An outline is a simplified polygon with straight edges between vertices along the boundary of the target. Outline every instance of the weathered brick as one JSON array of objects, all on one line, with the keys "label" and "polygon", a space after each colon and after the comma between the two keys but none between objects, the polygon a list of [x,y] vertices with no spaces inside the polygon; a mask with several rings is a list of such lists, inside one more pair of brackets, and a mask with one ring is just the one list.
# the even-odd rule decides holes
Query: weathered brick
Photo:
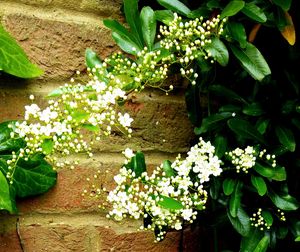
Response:
[{"label": "weathered brick", "polygon": [[120,9],[122,2],[122,0],[80,0],[76,1],[72,0],[15,0],[6,2],[13,2],[22,3],[38,7],[49,8],[62,8],[79,11],[84,12],[91,12],[100,15],[105,16],[109,16],[115,14],[119,14]]},{"label": "weathered brick", "polygon": [[99,17],[98,26],[87,23],[77,24],[69,22],[64,22],[46,19],[37,18],[31,15],[15,14],[6,14],[3,18],[3,23],[8,32],[16,39],[32,61],[38,65],[44,70],[44,74],[39,79],[69,79],[78,70],[82,71],[86,68],[85,63],[84,54],[86,48],[91,48],[97,52],[103,59],[116,49],[115,45],[111,37],[110,31],[102,26],[102,22]]}]

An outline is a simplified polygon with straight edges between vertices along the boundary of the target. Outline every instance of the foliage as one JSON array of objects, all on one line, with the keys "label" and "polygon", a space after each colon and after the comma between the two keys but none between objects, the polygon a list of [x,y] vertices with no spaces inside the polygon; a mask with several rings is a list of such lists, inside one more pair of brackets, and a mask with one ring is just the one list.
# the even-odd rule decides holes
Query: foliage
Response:
[{"label": "foliage", "polygon": [[23,50],[18,44],[15,40],[0,24],[0,70],[15,76],[22,78],[32,78],[40,76],[43,72],[39,67],[31,63]]},{"label": "foliage", "polygon": [[[128,0],[124,2],[124,13],[130,29],[110,19],[104,22],[107,27],[112,29],[115,42],[127,53],[132,54],[127,60],[139,69],[142,59],[147,59],[150,52],[160,51],[161,57],[155,56],[151,69],[157,69],[164,60],[168,69],[177,70],[192,83],[186,91],[186,98],[189,117],[195,126],[195,133],[213,142],[215,146],[215,152],[223,162],[221,175],[205,183],[206,190],[210,192],[210,203],[205,214],[209,216],[208,230],[213,229],[215,239],[221,230],[230,223],[232,227],[241,237],[240,251],[265,251],[269,248],[276,249],[292,239],[299,240],[299,230],[297,217],[299,205],[297,198],[298,181],[293,179],[298,177],[299,173],[295,168],[299,165],[297,144],[299,126],[298,107],[299,83],[294,66],[298,49],[290,47],[295,44],[295,30],[290,9],[293,1],[231,1],[227,3],[220,1],[178,1],[159,0],[155,3],[146,2],[147,7],[143,7],[144,1]],[[122,79],[129,83],[127,91],[140,90],[147,86],[161,87],[154,83],[168,78],[165,73],[162,78],[145,78],[146,74],[139,75],[140,70],[132,73],[132,68],[122,68]],[[162,167],[166,168],[161,179],[155,180],[156,185],[168,177],[177,176],[171,161],[165,161]],[[199,106],[201,96],[208,96],[208,107],[206,116],[202,119],[203,111]],[[159,28],[155,29],[160,32],[153,40],[154,29],[153,12]],[[127,181],[125,193],[129,196],[131,183]],[[154,224],[148,213],[144,223]],[[158,230],[167,230],[170,226],[158,225]],[[112,67],[120,72],[120,61]],[[157,230],[157,226],[151,226],[156,235],[161,234]],[[216,239],[214,251],[220,250]],[[281,36],[276,36],[277,41],[270,40],[276,34]],[[146,17],[150,20],[146,26]],[[238,248],[236,243],[233,249]],[[284,60],[285,64],[279,64]],[[142,11],[138,12],[139,6]]]},{"label": "foliage", "polygon": [[[34,154],[28,158],[18,158],[20,151],[25,145],[24,139],[20,138],[11,138],[11,133],[13,132],[15,125],[15,121],[10,121],[8,122],[4,122],[0,124],[0,177],[1,183],[0,196],[0,210],[4,210],[10,213],[16,213],[17,211],[15,199],[41,194],[49,190],[56,182],[56,171],[53,170],[52,166],[45,161],[43,155]],[[12,174],[7,161],[16,159],[17,158],[14,171]]]}]

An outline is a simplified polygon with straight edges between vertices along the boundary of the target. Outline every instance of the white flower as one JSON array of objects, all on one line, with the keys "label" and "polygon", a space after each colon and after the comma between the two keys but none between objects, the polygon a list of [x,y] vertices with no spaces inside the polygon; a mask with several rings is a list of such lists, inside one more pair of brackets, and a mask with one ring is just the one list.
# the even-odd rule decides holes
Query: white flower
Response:
[{"label": "white flower", "polygon": [[182,215],[183,219],[188,220],[190,220],[193,214],[193,210],[191,209],[185,209],[183,210],[182,211]]},{"label": "white flower", "polygon": [[126,148],[123,153],[126,158],[129,159],[130,159],[135,156],[135,155],[132,149],[128,148]]},{"label": "white flower", "polygon": [[182,224],[180,222],[176,222],[174,226],[175,229],[177,230],[181,230],[182,228]]},{"label": "white flower", "polygon": [[118,120],[123,127],[130,127],[131,123],[133,120],[128,113],[125,113],[123,116],[120,112],[118,115],[119,116]]}]

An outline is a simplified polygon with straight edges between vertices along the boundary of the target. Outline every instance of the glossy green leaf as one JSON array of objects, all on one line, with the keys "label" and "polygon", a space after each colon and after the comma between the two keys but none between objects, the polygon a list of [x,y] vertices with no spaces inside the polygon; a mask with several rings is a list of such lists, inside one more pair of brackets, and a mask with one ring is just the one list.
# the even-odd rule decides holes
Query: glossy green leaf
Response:
[{"label": "glossy green leaf", "polygon": [[239,42],[241,48],[245,48],[247,45],[247,37],[245,29],[242,23],[232,22],[228,22],[227,27],[226,25],[227,32],[230,36],[231,37],[238,42]]},{"label": "glossy green leaf", "polygon": [[183,204],[182,206],[181,202],[169,197],[162,195],[160,195],[159,198],[162,199],[158,202],[158,206],[159,205],[164,208],[172,210],[178,210],[183,209]]},{"label": "glossy green leaf", "polygon": [[242,208],[238,208],[236,217],[233,217],[228,211],[227,215],[232,225],[237,232],[244,237],[247,236],[249,236],[251,230],[250,219],[248,215]]},{"label": "glossy green leaf", "polygon": [[234,118],[233,119],[229,119],[227,123],[230,129],[239,136],[244,138],[247,139],[251,139],[260,143],[266,143],[264,137],[259,133],[255,127],[251,125],[248,121],[240,119]]},{"label": "glossy green leaf", "polygon": [[220,158],[222,158],[224,155],[227,149],[227,138],[220,135],[219,135],[215,137],[213,144],[215,148],[215,154]]},{"label": "glossy green leaf", "polygon": [[141,23],[138,8],[138,0],[125,0],[123,1],[124,5],[124,9],[126,20],[129,25],[131,31],[133,35],[136,39],[135,43],[136,42],[138,46],[137,48],[143,48],[143,39]]},{"label": "glossy green leaf", "polygon": [[24,197],[36,195],[43,193],[47,191],[56,184],[56,180],[57,174],[53,169],[51,165],[46,162],[41,156],[37,156],[29,161],[20,160],[17,165],[15,171],[13,181],[13,186],[15,190],[17,197]]},{"label": "glossy green leaf", "polygon": [[230,89],[225,87],[222,85],[212,85],[209,87],[209,91],[215,95],[223,97],[229,100],[230,101],[238,101],[242,103],[247,104],[247,102],[240,96],[237,93]]},{"label": "glossy green leaf", "polygon": [[211,129],[212,129],[217,126],[224,121],[229,118],[232,117],[232,113],[227,112],[223,112],[223,113],[214,114],[203,119],[200,127],[195,129],[195,133],[197,134],[201,134],[206,132]]},{"label": "glossy green leaf", "polygon": [[126,166],[127,169],[132,169],[130,170],[134,171],[135,175],[136,178],[140,177],[142,173],[146,171],[146,166],[144,154],[142,152],[138,151],[139,152],[136,152],[135,156],[132,157],[130,161]]},{"label": "glossy green leaf", "polygon": [[269,125],[270,121],[269,119],[265,119],[261,118],[257,121],[256,126],[256,128],[260,134],[263,134],[261,135],[265,134],[266,131]]},{"label": "glossy green leaf", "polygon": [[230,112],[232,113],[241,112],[241,107],[236,105],[231,104],[228,104],[221,106],[218,111],[219,112]]},{"label": "glossy green leaf", "polygon": [[[5,210],[11,213],[14,213],[13,208],[11,200],[9,186],[5,177],[1,171],[1,168],[0,170],[0,206],[0,210]],[[1,164],[3,160],[0,160],[0,167],[2,166]]]},{"label": "glossy green leaf", "polygon": [[44,140],[41,146],[44,154],[47,155],[51,153],[53,149],[54,145],[54,143],[52,139],[44,139]]},{"label": "glossy green leaf", "polygon": [[255,102],[250,104],[249,105],[244,107],[243,109],[243,113],[250,116],[260,116],[265,113],[265,112],[262,106],[261,105],[261,104]]},{"label": "glossy green leaf", "polygon": [[102,66],[102,62],[100,58],[92,49],[88,48],[87,48],[85,52],[85,59],[87,67],[91,68],[92,69],[96,67],[97,66]]},{"label": "glossy green leaf", "polygon": [[260,241],[257,245],[257,246],[254,250],[253,252],[263,252],[267,251],[270,241],[270,237],[266,235],[260,240]]},{"label": "glossy green leaf", "polygon": [[185,16],[189,16],[188,15],[191,11],[188,7],[181,2],[177,0],[157,0],[158,3],[167,9],[178,13]]},{"label": "glossy green leaf", "polygon": [[256,163],[254,167],[253,167],[256,172],[262,176],[267,178],[272,179],[276,181],[282,181],[286,180],[286,171],[284,167],[277,165],[276,167],[266,166],[268,165],[263,165],[257,162]]},{"label": "glossy green leaf", "polygon": [[144,7],[141,11],[140,17],[141,21],[142,31],[143,38],[149,50],[152,50],[156,34],[156,19],[155,14],[152,8],[148,7]]},{"label": "glossy green leaf", "polygon": [[217,37],[215,37],[211,39],[211,43],[210,43],[205,47],[206,51],[211,53],[212,57],[222,66],[226,66],[228,64],[229,58],[229,54],[227,49],[223,42]]},{"label": "glossy green leaf", "polygon": [[229,178],[226,178],[223,182],[223,190],[224,194],[228,196],[232,194],[236,186],[237,182],[237,180]]},{"label": "glossy green leaf", "polygon": [[250,18],[258,22],[263,23],[267,21],[267,18],[263,10],[259,7],[253,3],[252,2],[250,3],[246,3],[243,9],[242,10],[243,13]]},{"label": "glossy green leaf", "polygon": [[265,77],[270,74],[271,74],[271,71],[266,61],[258,49],[252,44],[248,43],[246,47],[244,48],[239,48],[231,44],[230,47],[232,51],[235,56],[240,62],[243,68],[255,79],[260,81]]},{"label": "glossy green leaf", "polygon": [[275,129],[276,134],[278,139],[280,143],[286,147],[289,151],[294,152],[296,147],[296,145],[295,138],[293,133],[290,129],[283,126],[277,126]]},{"label": "glossy green leaf", "polygon": [[300,236],[299,236],[295,238],[295,242],[300,242]]},{"label": "glossy green leaf", "polygon": [[200,7],[197,9],[193,10],[188,14],[188,18],[195,19],[195,18],[199,18],[200,16],[208,18],[206,17],[210,17],[209,16],[211,12],[206,8],[204,7]]},{"label": "glossy green leaf", "polygon": [[270,226],[273,224],[273,218],[272,214],[268,211],[267,210],[263,210],[261,214],[267,224]]},{"label": "glossy green leaf", "polygon": [[67,89],[63,87],[62,88],[58,88],[51,91],[51,92],[46,96],[50,98],[52,97],[56,97],[60,96],[65,93]]},{"label": "glossy green leaf", "polygon": [[163,163],[163,171],[166,175],[168,177],[173,177],[175,174],[175,172],[171,165],[173,164],[168,160],[165,160]]},{"label": "glossy green leaf", "polygon": [[252,234],[247,236],[248,237],[242,237],[240,251],[243,252],[253,252],[262,238],[263,238],[264,234],[265,233],[261,232],[258,228],[251,228],[251,231],[248,233]]},{"label": "glossy green leaf", "polygon": [[170,10],[156,10],[155,13],[156,20],[161,22],[167,25],[169,25],[174,19],[174,13]]},{"label": "glossy green leaf", "polygon": [[9,74],[22,78],[34,78],[39,76],[43,74],[43,71],[36,65],[31,63],[22,48],[18,44],[12,36],[7,32],[5,30],[0,23],[0,69]]},{"label": "glossy green leaf", "polygon": [[267,190],[267,186],[263,178],[261,177],[256,176],[252,175],[251,176],[251,182],[252,184],[256,189],[259,195],[262,196],[266,194]]},{"label": "glossy green leaf", "polygon": [[228,3],[222,11],[220,17],[222,19],[226,17],[233,16],[237,14],[240,10],[242,10],[245,4],[245,2],[243,1],[233,0]]},{"label": "glossy green leaf", "polygon": [[292,0],[272,0],[273,3],[280,7],[284,10],[287,11],[289,10],[291,6]]},{"label": "glossy green leaf", "polygon": [[[0,123],[0,153],[10,153],[13,151],[17,151],[21,148],[25,147],[26,143],[25,142],[22,138],[10,138],[12,137],[10,135],[14,128],[15,130],[15,125],[16,121],[8,121]],[[12,128],[9,128],[8,125],[11,125]]]},{"label": "glossy green leaf", "polygon": [[238,209],[240,209],[242,193],[241,188],[242,190],[243,185],[241,181],[237,181],[237,184],[236,182],[235,187],[231,195],[229,203],[229,211],[231,216],[233,217],[237,217],[238,211]]},{"label": "glossy green leaf", "polygon": [[288,211],[297,210],[299,207],[299,203],[295,198],[288,194],[284,195],[279,195],[272,191],[271,190],[268,194],[269,198],[271,199],[275,206],[282,210]]},{"label": "glossy green leaf", "polygon": [[120,35],[119,33],[114,32],[113,31],[112,36],[114,40],[117,44],[123,51],[133,55],[135,55],[140,51],[139,47],[140,49],[139,45],[134,42],[126,37]]}]

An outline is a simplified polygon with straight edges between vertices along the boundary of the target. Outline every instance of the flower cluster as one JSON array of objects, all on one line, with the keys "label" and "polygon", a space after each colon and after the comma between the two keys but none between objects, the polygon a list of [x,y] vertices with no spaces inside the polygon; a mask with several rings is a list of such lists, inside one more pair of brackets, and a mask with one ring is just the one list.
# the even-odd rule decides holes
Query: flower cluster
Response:
[{"label": "flower cluster", "polygon": [[[166,230],[171,229],[181,230],[184,223],[192,223],[195,219],[197,214],[197,210],[205,209],[205,204],[208,196],[206,191],[204,190],[203,183],[209,181],[209,175],[218,176],[221,172],[220,166],[221,162],[214,154],[214,148],[211,144],[200,139],[199,143],[191,148],[187,155],[186,159],[181,159],[179,155],[176,160],[171,165],[163,164],[155,169],[150,176],[144,171],[139,177],[132,169],[128,169],[126,165],[121,168],[119,174],[113,178],[117,184],[116,188],[108,193],[107,201],[111,204],[112,208],[107,215],[117,220],[121,220],[128,216],[132,217],[136,219],[143,217],[145,221],[141,229],[145,229],[156,230],[156,237],[157,241],[161,240],[165,236]],[[127,149],[124,153],[127,158],[126,164],[130,163],[130,159],[134,155],[133,152]]]},{"label": "flower cluster", "polygon": [[[194,73],[193,69],[188,69],[190,63],[196,59],[201,58],[207,60],[212,57],[212,55],[208,47],[209,43],[210,45],[213,37],[222,34],[224,22],[226,22],[226,19],[220,20],[219,16],[210,20],[204,21],[202,17],[187,21],[183,21],[182,18],[175,13],[173,21],[167,26],[160,26],[160,32],[164,37],[160,43],[163,48],[172,52],[176,53],[176,57],[178,62],[182,65],[181,72],[182,75],[187,77],[187,78],[191,79],[192,84],[195,84],[195,80],[198,76],[197,73]],[[211,63],[215,62],[211,58]],[[161,36],[159,34],[159,39]]]},{"label": "flower cluster", "polygon": [[269,225],[266,221],[263,215],[264,215],[264,213],[260,207],[256,213],[253,213],[252,218],[250,218],[251,224],[253,226],[260,229],[262,232],[265,228],[270,229],[271,227],[271,222]]},{"label": "flower cluster", "polygon": [[237,148],[234,150],[227,153],[226,153],[230,159],[231,162],[235,167],[238,174],[240,171],[241,170],[246,173],[248,173],[248,169],[252,168],[255,164],[256,160],[256,153],[255,149],[251,146],[249,146],[245,148],[245,150],[238,148]]},{"label": "flower cluster", "polygon": [[[130,127],[132,120],[127,113],[123,114],[116,111],[117,101],[126,99],[126,93],[117,87],[108,86],[103,82],[94,79],[85,84],[67,84],[49,94],[48,106],[43,109],[34,103],[25,107],[24,121],[16,123],[16,127],[10,137],[24,138],[26,142],[26,147],[20,149],[19,153],[14,153],[13,158],[7,161],[9,171],[6,177],[11,178],[13,174],[15,166],[19,158],[26,158],[37,153],[41,153],[46,155],[47,160],[55,164],[56,168],[62,166],[66,163],[57,161],[57,155],[68,155],[72,153],[87,152],[89,156],[92,156],[91,149],[94,140],[98,141],[104,136],[108,136],[115,129],[123,131],[130,135],[132,131]],[[92,131],[94,139],[87,135],[85,131]],[[34,100],[34,96],[30,96],[31,100]]]}]

